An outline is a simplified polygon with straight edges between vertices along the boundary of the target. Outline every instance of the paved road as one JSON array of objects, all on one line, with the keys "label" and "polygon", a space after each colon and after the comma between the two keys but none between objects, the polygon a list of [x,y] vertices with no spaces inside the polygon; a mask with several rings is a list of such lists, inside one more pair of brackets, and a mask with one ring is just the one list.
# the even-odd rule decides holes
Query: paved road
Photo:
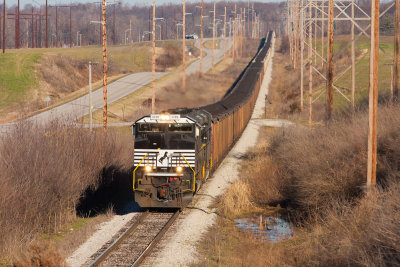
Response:
[{"label": "paved road", "polygon": [[[52,119],[73,120],[89,114],[89,96],[87,94],[72,101],[28,118],[27,120],[39,123],[43,123]],[[142,72],[129,75],[114,82],[108,85],[108,105],[134,92],[152,81],[152,72]],[[94,110],[103,108],[103,92],[102,87],[100,89],[93,92],[92,95],[92,105],[94,106]],[[208,54],[203,59],[203,72],[206,72],[211,69],[212,59],[212,51],[207,49],[202,50]],[[197,60],[187,67],[187,74],[192,74],[199,71],[199,60]],[[0,126],[0,132],[9,132],[9,129],[15,125],[15,122],[2,124]],[[218,62],[223,58],[223,49],[215,50],[214,60],[216,64]],[[160,78],[167,74],[167,72],[156,72],[156,79]],[[197,40],[195,45],[198,46],[201,41]],[[211,39],[205,39],[204,42]],[[228,49],[231,45],[229,42]]]}]

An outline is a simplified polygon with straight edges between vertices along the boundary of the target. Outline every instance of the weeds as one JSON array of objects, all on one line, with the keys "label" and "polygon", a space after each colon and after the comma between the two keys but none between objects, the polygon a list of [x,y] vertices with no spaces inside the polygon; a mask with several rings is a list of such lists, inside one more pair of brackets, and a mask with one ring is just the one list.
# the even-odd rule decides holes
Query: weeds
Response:
[{"label": "weeds", "polygon": [[128,169],[131,165],[132,142],[128,139],[112,134],[104,135],[101,131],[91,134],[84,130],[53,122],[45,127],[24,123],[18,124],[11,133],[2,137],[0,145],[1,174],[0,183],[0,213],[2,217],[0,221],[0,253],[9,257],[15,254],[17,250],[36,238],[38,233],[56,233],[66,224],[72,221],[75,217],[75,209],[84,193],[89,187],[94,188],[98,186],[104,168],[113,167],[119,169]]}]

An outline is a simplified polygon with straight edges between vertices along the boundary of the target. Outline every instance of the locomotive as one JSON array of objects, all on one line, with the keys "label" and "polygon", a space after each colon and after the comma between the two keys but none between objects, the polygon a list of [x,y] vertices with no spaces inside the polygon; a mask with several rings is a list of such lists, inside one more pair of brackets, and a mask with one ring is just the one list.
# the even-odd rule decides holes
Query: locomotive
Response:
[{"label": "locomotive", "polygon": [[185,108],[168,110],[159,114],[150,114],[139,119],[133,124],[134,152],[133,190],[135,195],[135,200],[141,207],[168,208],[182,208],[192,201],[193,196],[207,179],[232,146],[240,136],[249,121],[256,101],[263,77],[273,34],[273,32],[269,32],[268,37],[262,39],[258,51],[225,95],[220,101],[206,106],[190,109]]},{"label": "locomotive", "polygon": [[159,114],[152,114],[135,121],[134,131],[135,139],[134,162],[135,166],[133,182],[136,202],[142,207],[182,207],[189,203],[193,195],[210,175],[211,157],[210,135],[211,131],[211,114],[203,110],[173,110]]}]

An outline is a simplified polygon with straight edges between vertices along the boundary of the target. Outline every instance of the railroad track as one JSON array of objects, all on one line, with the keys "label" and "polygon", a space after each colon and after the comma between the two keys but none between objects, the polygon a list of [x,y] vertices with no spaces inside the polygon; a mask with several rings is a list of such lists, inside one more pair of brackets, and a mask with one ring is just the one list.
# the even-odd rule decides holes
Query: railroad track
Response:
[{"label": "railroad track", "polygon": [[176,219],[180,213],[179,210],[171,212],[152,212],[147,210],[136,220],[116,239],[104,250],[100,254],[95,256],[96,258],[89,263],[89,267],[96,266],[138,266],[160,240],[164,234]]}]

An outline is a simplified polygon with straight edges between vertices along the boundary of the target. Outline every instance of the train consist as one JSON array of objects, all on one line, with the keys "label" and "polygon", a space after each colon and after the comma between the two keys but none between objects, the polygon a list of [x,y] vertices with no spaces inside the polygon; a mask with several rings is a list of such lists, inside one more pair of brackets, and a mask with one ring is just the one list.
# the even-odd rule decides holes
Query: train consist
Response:
[{"label": "train consist", "polygon": [[258,51],[222,99],[214,104],[192,109],[179,109],[169,110],[160,114],[151,114],[136,121],[133,126],[133,132],[135,139],[133,182],[133,188],[136,202],[142,207],[173,208],[182,208],[191,202],[193,196],[222,160],[230,148],[240,136],[251,117],[266,67],[265,59],[270,48],[273,32],[269,32],[267,38],[262,38]]}]

